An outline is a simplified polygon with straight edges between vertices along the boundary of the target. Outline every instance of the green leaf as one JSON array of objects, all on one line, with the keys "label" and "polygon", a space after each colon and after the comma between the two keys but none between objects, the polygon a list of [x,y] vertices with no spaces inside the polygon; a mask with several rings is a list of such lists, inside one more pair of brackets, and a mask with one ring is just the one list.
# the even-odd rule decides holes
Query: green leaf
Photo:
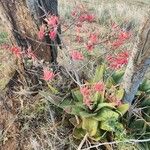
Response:
[{"label": "green leaf", "polygon": [[111,109],[117,109],[114,107],[114,103],[100,103],[99,105],[98,103],[97,110],[96,108],[95,112],[100,110],[101,109],[105,107],[107,107]]},{"label": "green leaf", "polygon": [[64,106],[60,105],[58,106],[62,108],[69,114],[80,116],[80,112],[85,111],[81,106],[71,105],[62,105]]},{"label": "green leaf", "polygon": [[96,68],[96,72],[94,77],[92,81],[94,83],[101,81],[103,81],[104,77],[105,69],[106,69],[105,64],[103,64],[101,65]]},{"label": "green leaf", "polygon": [[104,135],[102,131],[98,130],[97,129],[97,133],[93,136],[90,137],[90,139],[92,139],[94,141],[100,141],[103,137]]},{"label": "green leaf", "polygon": [[74,105],[74,106],[71,107],[70,115],[71,114],[80,116],[80,113],[83,111],[85,111],[82,107]]},{"label": "green leaf", "polygon": [[150,97],[149,97],[145,99],[141,102],[141,107],[143,107],[150,106]]},{"label": "green leaf", "polygon": [[94,116],[94,120],[95,119],[98,121],[106,121],[110,119],[118,120],[119,116],[120,115],[116,112],[108,108],[103,108],[96,114],[98,115]]},{"label": "green leaf", "polygon": [[86,131],[81,128],[76,128],[78,127],[74,128],[73,133],[73,137],[77,139],[80,139],[84,137],[86,133]]},{"label": "green leaf", "polygon": [[77,107],[81,107],[82,109],[87,111],[88,110],[86,106],[85,106],[83,102],[75,102],[75,104]]},{"label": "green leaf", "polygon": [[58,106],[59,107],[63,109],[67,107],[74,106],[75,105],[72,99],[65,99],[59,103]]},{"label": "green leaf", "polygon": [[122,100],[124,96],[125,91],[123,90],[125,89],[120,89],[115,92],[115,96],[117,100]]},{"label": "green leaf", "polygon": [[120,111],[123,116],[128,110],[130,106],[129,104],[123,104],[119,106],[118,105],[117,111],[118,109],[119,113]]},{"label": "green leaf", "polygon": [[117,121],[116,121],[112,119],[113,120],[103,121],[102,121],[100,125],[100,129],[107,131],[110,131],[116,133],[114,134],[118,136],[118,137],[122,135],[123,133],[123,129],[124,131],[123,125]]},{"label": "green leaf", "polygon": [[101,92],[96,92],[93,97],[93,101],[97,103],[103,102],[104,99],[103,98],[101,94],[99,93]]},{"label": "green leaf", "polygon": [[114,126],[111,126],[113,125],[108,122],[110,121],[102,121],[100,125],[100,129],[107,131],[114,131]]},{"label": "green leaf", "polygon": [[150,80],[149,79],[145,79],[142,83],[139,88],[140,91],[146,92],[150,90]]},{"label": "green leaf", "polygon": [[108,89],[112,87],[114,84],[115,86],[115,83],[112,77],[108,77],[106,81],[106,86]]},{"label": "green leaf", "polygon": [[78,101],[83,102],[83,97],[80,91],[81,90],[72,90],[72,93],[73,99]]},{"label": "green leaf", "polygon": [[90,113],[85,111],[81,111],[79,114],[81,115],[79,116],[86,118],[91,117],[96,115],[96,113]]},{"label": "green leaf", "polygon": [[98,125],[98,121],[94,119],[91,117],[87,118],[82,118],[82,128],[88,132],[90,136],[94,136],[97,132]]},{"label": "green leaf", "polygon": [[121,80],[124,74],[124,71],[122,70],[118,70],[112,75],[113,81],[114,79],[115,84],[118,84]]},{"label": "green leaf", "polygon": [[132,120],[130,126],[129,127],[133,129],[135,133],[139,131],[140,133],[141,131],[144,132],[142,130],[144,129],[145,121],[142,119],[138,119],[136,120]]}]

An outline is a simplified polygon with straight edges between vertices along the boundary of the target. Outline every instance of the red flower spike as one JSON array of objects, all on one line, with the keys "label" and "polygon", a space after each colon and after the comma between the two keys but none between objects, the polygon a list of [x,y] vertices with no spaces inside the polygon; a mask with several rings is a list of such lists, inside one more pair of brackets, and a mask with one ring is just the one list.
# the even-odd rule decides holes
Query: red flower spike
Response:
[{"label": "red flower spike", "polygon": [[90,98],[91,89],[90,89],[86,86],[83,87],[82,88],[81,86],[80,91],[83,96],[83,103],[91,109],[91,106],[92,102]]},{"label": "red flower spike", "polygon": [[50,31],[49,35],[50,39],[54,41],[56,37],[57,33],[57,31],[53,30],[54,31]]},{"label": "red flower spike", "polygon": [[108,63],[109,63],[111,68],[114,69],[118,69],[122,67],[122,66],[127,64],[128,62],[129,55],[128,52],[123,52],[119,53],[115,58],[115,56],[113,57],[114,56],[109,56],[107,57]]},{"label": "red flower spike", "polygon": [[47,22],[49,26],[56,27],[58,24],[58,20],[59,20],[57,16],[52,16],[49,18],[44,20],[48,21]]},{"label": "red flower spike", "polygon": [[112,43],[112,48],[118,48],[125,43],[123,42],[125,41],[119,40],[117,40]]},{"label": "red flower spike", "polygon": [[51,70],[50,72],[48,68],[44,68],[43,71],[43,79],[46,81],[51,81],[55,76],[55,75]]},{"label": "red flower spike", "polygon": [[43,40],[43,39],[45,35],[45,29],[43,25],[40,27],[40,29],[38,33],[38,38],[39,40]]},{"label": "red flower spike", "polygon": [[98,41],[98,36],[95,34],[90,34],[89,39],[91,42],[91,43],[96,44]]},{"label": "red flower spike", "polygon": [[81,52],[77,51],[76,51],[75,50],[71,52],[71,58],[74,60],[83,60],[84,58],[83,54]]},{"label": "red flower spike", "polygon": [[86,45],[86,49],[90,52],[93,51],[94,47],[94,45],[89,41]]},{"label": "red flower spike", "polygon": [[118,39],[123,41],[129,39],[131,35],[129,32],[122,32],[124,31],[120,32],[119,36],[118,34]]},{"label": "red flower spike", "polygon": [[86,16],[86,20],[91,23],[91,22],[95,21],[95,16],[92,14],[87,14]]},{"label": "red flower spike", "polygon": [[21,49],[18,47],[12,47],[11,49],[12,53],[16,55],[16,57],[19,57],[17,58],[21,57],[22,51],[21,53]]},{"label": "red flower spike", "polygon": [[85,87],[82,87],[81,86],[80,91],[83,96],[89,96],[91,91],[87,86],[83,86]]},{"label": "red flower spike", "polygon": [[93,87],[94,91],[98,92],[102,92],[104,89],[104,83],[96,83]]},{"label": "red flower spike", "polygon": [[95,16],[92,14],[86,13],[84,13],[80,15],[79,20],[81,22],[82,22],[86,21],[90,23],[94,21],[95,21]]}]

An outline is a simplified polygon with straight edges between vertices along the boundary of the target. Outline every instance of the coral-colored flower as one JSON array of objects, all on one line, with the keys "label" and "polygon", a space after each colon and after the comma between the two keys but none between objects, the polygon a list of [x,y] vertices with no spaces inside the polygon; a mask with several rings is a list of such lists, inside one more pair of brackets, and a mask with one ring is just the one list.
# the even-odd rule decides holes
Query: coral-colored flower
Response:
[{"label": "coral-colored flower", "polygon": [[125,43],[123,42],[125,41],[119,40],[117,39],[116,41],[112,42],[111,46],[112,44],[112,48],[118,48]]},{"label": "coral-colored flower", "polygon": [[129,39],[131,35],[129,32],[127,32],[123,31],[119,33],[118,38],[118,39],[123,41]]},{"label": "coral-colored flower", "polygon": [[89,39],[91,43],[96,44],[98,41],[98,36],[97,35],[93,33],[94,34],[90,34]]},{"label": "coral-colored flower", "polygon": [[80,52],[75,50],[71,52],[71,58],[74,60],[83,60],[84,58],[83,54]]},{"label": "coral-colored flower", "polygon": [[91,23],[91,22],[95,21],[95,16],[92,14],[86,12],[82,14],[81,14],[79,18],[79,21],[82,22],[86,21]]},{"label": "coral-colored flower", "polygon": [[112,48],[118,48],[124,44],[126,40],[130,38],[131,34],[131,33],[123,31],[121,31],[118,35],[117,39],[113,42],[112,42],[111,46],[112,44]]},{"label": "coral-colored flower", "polygon": [[114,69],[118,69],[122,67],[122,66],[127,64],[128,62],[129,55],[128,52],[122,52],[117,55],[115,56],[109,56],[107,57],[108,63],[109,63],[111,68]]},{"label": "coral-colored flower", "polygon": [[90,40],[87,44],[86,42],[86,48],[89,52],[93,51],[94,47],[93,43],[91,43]]},{"label": "coral-colored flower", "polygon": [[14,47],[16,46],[13,47],[10,49],[12,52],[14,54],[18,57],[20,57],[22,53],[20,48],[18,47]]},{"label": "coral-colored flower", "polygon": [[58,17],[53,15],[54,16],[51,16],[47,19],[44,20],[47,21],[48,25],[54,27],[56,27],[58,24],[58,19],[59,21]]},{"label": "coral-colored flower", "polygon": [[83,86],[85,87],[82,87],[81,86],[80,91],[83,96],[89,96],[91,91],[87,86]]},{"label": "coral-colored flower", "polygon": [[92,14],[87,14],[86,16],[86,20],[91,23],[91,22],[95,21],[95,16]]},{"label": "coral-colored flower", "polygon": [[90,87],[85,86],[83,87],[82,88],[81,86],[80,91],[83,96],[83,103],[91,109],[91,106],[92,102],[90,97],[91,91],[92,90],[88,88]]},{"label": "coral-colored flower", "polygon": [[82,22],[86,21],[86,14],[81,14],[79,18],[79,21]]},{"label": "coral-colored flower", "polygon": [[56,37],[57,33],[57,31],[53,30],[49,32],[49,35],[50,39],[54,41]]},{"label": "coral-colored flower", "polygon": [[93,89],[97,92],[102,92],[104,89],[104,83],[100,82],[101,83],[96,83],[93,87]]},{"label": "coral-colored flower", "polygon": [[45,29],[43,25],[40,27],[40,29],[38,33],[38,38],[39,40],[43,40],[43,39],[45,35]]},{"label": "coral-colored flower", "polygon": [[47,68],[44,68],[43,71],[43,79],[46,81],[51,81],[55,76],[55,74]]},{"label": "coral-colored flower", "polygon": [[90,98],[91,97],[84,97],[83,100],[84,105],[88,106],[91,110],[91,108],[92,102]]}]

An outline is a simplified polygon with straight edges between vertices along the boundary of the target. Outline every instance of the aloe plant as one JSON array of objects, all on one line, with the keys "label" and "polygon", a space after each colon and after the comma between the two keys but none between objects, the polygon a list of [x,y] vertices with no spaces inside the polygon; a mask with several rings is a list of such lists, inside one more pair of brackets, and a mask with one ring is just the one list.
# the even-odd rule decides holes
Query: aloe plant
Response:
[{"label": "aloe plant", "polygon": [[[75,126],[73,133],[74,137],[78,139],[82,138],[83,137],[88,133],[89,138],[96,141],[103,139],[107,133],[114,133],[115,137],[115,138],[120,140],[124,137],[125,133],[125,129],[121,123],[120,118],[126,113],[129,108],[129,104],[124,104],[120,101],[122,100],[124,95],[124,91],[119,84],[121,79],[123,75],[123,71],[118,71],[112,74],[112,76],[107,77],[108,72],[106,69],[105,65],[102,65],[97,67],[96,72],[94,76],[90,81],[86,83],[89,87],[99,82],[103,82],[105,87],[103,91],[101,92],[96,92],[92,93],[92,100],[91,98],[92,103],[90,108],[84,104],[84,97],[81,92],[79,88],[73,89],[71,92],[72,95],[70,99],[65,99],[60,105],[59,103],[59,107],[63,108],[67,113],[74,115],[78,117],[78,121],[74,121],[73,125]],[[70,103],[67,102],[69,101]]]}]

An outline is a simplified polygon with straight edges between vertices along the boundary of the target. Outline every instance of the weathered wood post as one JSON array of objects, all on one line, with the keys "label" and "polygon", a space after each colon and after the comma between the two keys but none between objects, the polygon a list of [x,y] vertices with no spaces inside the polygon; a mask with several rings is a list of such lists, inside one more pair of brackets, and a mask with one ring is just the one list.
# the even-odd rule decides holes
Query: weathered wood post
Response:
[{"label": "weathered wood post", "polygon": [[[52,41],[49,37],[48,40],[45,36],[45,40],[42,42],[39,41],[37,37],[38,30],[44,19],[46,14],[57,15],[58,17],[58,11],[57,9],[58,5],[57,0],[0,0],[0,17],[2,20],[2,22],[5,26],[11,38],[13,44],[16,44],[24,50],[31,46],[31,47],[34,52],[38,57],[38,58],[43,59],[48,62],[55,62],[57,58],[56,59],[57,55],[54,53],[57,53],[57,48],[55,44],[60,42],[58,42]],[[59,41],[59,38],[55,39]]]},{"label": "weathered wood post", "polygon": [[141,30],[139,36],[138,40],[134,49],[133,50],[126,69],[123,81],[123,86],[125,90],[125,97],[124,101],[130,103],[130,105],[133,101],[135,95],[139,87],[139,86],[143,80],[145,74],[147,70],[150,65],[150,15],[146,21],[145,21],[144,25]]}]

